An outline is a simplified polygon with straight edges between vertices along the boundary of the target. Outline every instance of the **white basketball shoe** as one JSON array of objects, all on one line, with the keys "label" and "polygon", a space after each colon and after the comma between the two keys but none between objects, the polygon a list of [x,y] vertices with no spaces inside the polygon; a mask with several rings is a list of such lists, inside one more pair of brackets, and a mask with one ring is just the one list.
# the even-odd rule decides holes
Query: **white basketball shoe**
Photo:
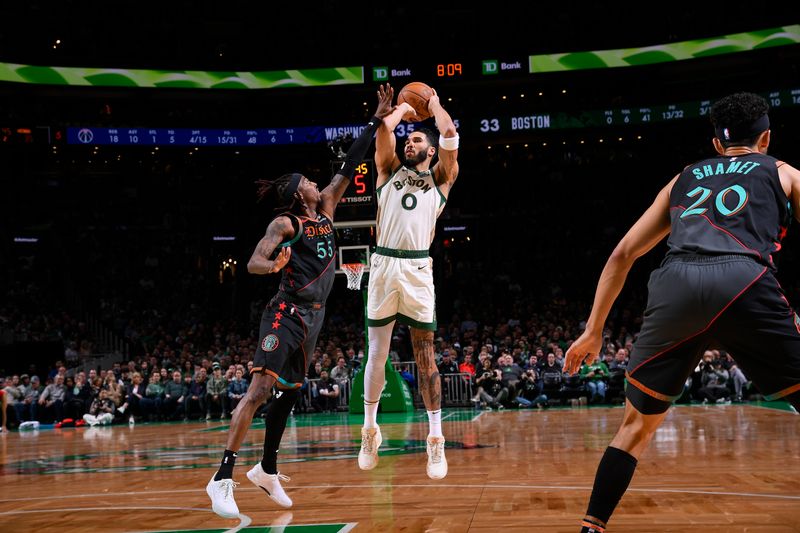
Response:
[{"label": "white basketball shoe", "polygon": [[365,470],[372,470],[378,465],[378,449],[382,442],[382,436],[379,427],[377,426],[374,428],[361,428],[362,439],[361,446],[358,457],[358,464],[360,469]]},{"label": "white basketball shoe", "polygon": [[223,479],[215,481],[213,475],[206,488],[207,493],[212,501],[212,510],[221,517],[226,518],[238,518],[239,512],[238,507],[233,496],[233,489],[240,484],[230,479]]},{"label": "white basketball shoe", "polygon": [[267,495],[271,499],[280,506],[286,508],[292,507],[293,503],[282,487],[280,481],[288,482],[291,479],[287,476],[279,473],[275,474],[269,474],[265,473],[260,463],[257,463],[252,469],[247,472],[247,478],[255,485],[263,490]]},{"label": "white basketball shoe", "polygon": [[442,479],[448,474],[448,466],[445,454],[445,437],[429,437],[427,439],[427,452],[428,458],[426,471],[430,479]]}]

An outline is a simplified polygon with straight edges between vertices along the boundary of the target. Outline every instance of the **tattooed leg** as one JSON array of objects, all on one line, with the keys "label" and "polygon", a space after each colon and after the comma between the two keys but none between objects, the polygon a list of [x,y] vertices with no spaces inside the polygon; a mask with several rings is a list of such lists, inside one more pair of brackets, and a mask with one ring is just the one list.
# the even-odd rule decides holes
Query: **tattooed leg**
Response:
[{"label": "tattooed leg", "polygon": [[417,363],[419,375],[419,389],[426,407],[427,411],[438,411],[441,407],[441,384],[439,372],[435,362],[434,351],[434,335],[432,331],[422,330],[411,327],[411,331],[414,354]]}]

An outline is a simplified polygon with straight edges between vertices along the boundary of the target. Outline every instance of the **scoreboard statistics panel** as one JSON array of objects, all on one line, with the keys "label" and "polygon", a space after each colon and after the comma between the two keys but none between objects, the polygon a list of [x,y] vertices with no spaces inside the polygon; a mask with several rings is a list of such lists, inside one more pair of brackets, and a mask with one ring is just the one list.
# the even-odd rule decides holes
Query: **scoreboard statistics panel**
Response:
[{"label": "scoreboard statistics panel", "polygon": [[[359,135],[364,128],[364,124],[284,128],[230,129],[141,128],[68,127],[66,137],[67,143],[77,145],[163,146],[209,146],[246,147],[315,144],[334,141],[343,137]],[[420,125],[412,123],[401,123],[394,132],[399,138],[404,138]],[[456,126],[460,127],[459,119],[454,119]]]},{"label": "scoreboard statistics panel", "polygon": [[67,131],[67,143],[72,144],[120,145],[165,146],[254,146],[300,144],[311,144],[326,141],[324,127],[278,128],[265,128],[245,130],[229,129],[145,128],[118,128],[70,127]]},{"label": "scoreboard statistics panel", "polygon": [[[546,130],[588,128],[611,126],[646,125],[652,123],[662,123],[707,117],[713,102],[709,100],[698,101],[590,110],[562,111],[549,111],[545,109],[533,109],[520,106],[518,111],[510,115],[485,115],[469,122],[478,134],[487,136],[496,135],[508,136],[538,130]],[[800,89],[787,89],[763,94],[773,111],[785,107],[800,106]]]},{"label": "scoreboard statistics panel", "polygon": [[[457,127],[464,133],[464,140],[483,141],[498,137],[523,139],[538,132],[552,130],[609,127],[623,127],[680,121],[707,117],[713,100],[696,101],[608,108],[604,109],[563,111],[539,107],[532,102],[516,101],[507,103],[504,114],[489,114],[477,108],[469,116],[453,117]],[[363,127],[362,123],[343,125],[295,127],[291,128],[223,129],[116,128],[68,127],[66,133],[67,144],[84,145],[198,146],[246,147],[312,144],[329,142],[343,136],[358,135]],[[773,111],[800,106],[800,87],[762,93]],[[430,120],[422,123],[400,123],[394,133],[400,138],[404,138],[416,128],[422,126],[431,127]],[[11,135],[2,135],[0,141],[10,143]],[[57,131],[51,142],[60,140],[61,132]],[[2,131],[15,132],[20,129],[6,128]],[[448,72],[447,64],[443,63],[444,75]],[[454,65],[450,70],[458,72]]]}]

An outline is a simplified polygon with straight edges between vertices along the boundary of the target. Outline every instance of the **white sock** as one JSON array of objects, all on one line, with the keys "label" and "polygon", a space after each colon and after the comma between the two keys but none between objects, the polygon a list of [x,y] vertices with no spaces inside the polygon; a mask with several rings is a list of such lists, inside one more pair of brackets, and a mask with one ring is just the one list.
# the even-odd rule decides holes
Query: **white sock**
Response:
[{"label": "white sock", "polygon": [[370,403],[364,402],[364,411],[365,415],[364,422],[364,428],[373,428],[377,427],[376,419],[379,405],[379,402]]},{"label": "white sock", "polygon": [[380,327],[368,327],[369,349],[367,363],[365,368],[364,383],[364,405],[365,415],[364,428],[373,428],[377,426],[376,419],[379,402],[385,383],[385,366],[391,342],[391,336],[394,322]]},{"label": "white sock", "polygon": [[429,437],[443,437],[441,422],[441,409],[434,411],[427,411],[428,416],[429,420]]}]

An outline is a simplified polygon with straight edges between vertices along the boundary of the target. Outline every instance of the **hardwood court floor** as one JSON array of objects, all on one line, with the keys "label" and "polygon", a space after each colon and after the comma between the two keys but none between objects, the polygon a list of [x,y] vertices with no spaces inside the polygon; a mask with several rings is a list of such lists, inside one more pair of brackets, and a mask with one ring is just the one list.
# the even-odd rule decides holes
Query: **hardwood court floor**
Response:
[{"label": "hardwood court floor", "polygon": [[[360,419],[346,415],[300,415],[293,418],[285,436],[280,468],[293,479],[285,486],[296,505],[288,512],[279,509],[243,475],[260,457],[264,423],[257,420],[240,455],[234,478],[242,483],[235,493],[242,521],[221,519],[212,513],[204,487],[217,466],[224,443],[226,426],[221,422],[164,424],[52,430],[29,434],[15,432],[0,436],[0,532],[226,531],[249,525],[245,531],[285,531],[294,531],[518,532],[577,532],[589,495],[596,465],[623,415],[620,408],[585,408],[544,411],[506,411],[500,412],[446,411],[444,424],[450,473],[439,483],[426,478],[424,443],[427,426],[424,411],[413,415],[378,415],[384,437],[380,465],[370,473],[358,470],[356,463]],[[800,532],[800,417],[786,410],[750,405],[675,407],[640,462],[631,487],[611,521],[610,532]]]}]

